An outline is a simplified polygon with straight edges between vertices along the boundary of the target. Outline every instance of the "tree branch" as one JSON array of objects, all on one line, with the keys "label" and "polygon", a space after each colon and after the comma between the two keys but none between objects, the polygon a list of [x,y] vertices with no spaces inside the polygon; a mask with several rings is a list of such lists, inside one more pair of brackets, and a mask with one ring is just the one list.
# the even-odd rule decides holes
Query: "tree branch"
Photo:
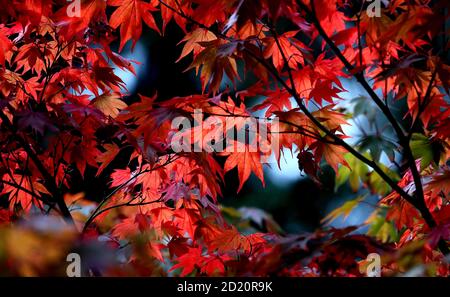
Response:
[{"label": "tree branch", "polygon": [[418,93],[418,99],[419,103],[418,112],[416,118],[411,126],[411,130],[409,134],[408,135],[408,139],[410,139],[416,126],[419,124],[421,114],[423,113],[430,102],[431,91],[432,91],[435,79],[436,79],[437,71],[436,69],[433,73],[426,91],[424,98],[421,101]]},{"label": "tree branch", "polygon": [[[417,168],[416,163],[411,150],[408,136],[404,134],[403,130],[389,109],[377,95],[370,85],[366,82],[364,75],[361,71],[355,73],[355,69],[351,63],[347,60],[335,44],[325,32],[315,14],[314,0],[311,0],[311,10],[300,0],[298,2],[300,6],[311,18],[320,35],[335,54],[341,61],[347,69],[356,79],[362,86],[384,114],[393,127],[399,139],[400,145],[402,146],[409,169],[411,171],[416,189],[415,198],[408,195],[400,195],[418,209],[428,226],[431,228],[437,225],[435,221],[426,205],[424,196],[423,187],[420,174]],[[445,254],[449,253],[450,251],[445,243],[440,245],[441,251]]]},{"label": "tree branch", "polygon": [[[66,222],[74,226],[74,221],[66,204],[65,203],[63,196],[56,184],[54,178],[47,170],[41,161],[28,143],[20,136],[7,116],[0,109],[0,118],[5,126],[11,131],[12,136],[20,145],[22,147],[33,162],[41,174],[44,180],[47,190],[49,190],[52,195],[53,199],[58,206]],[[14,110],[8,103],[7,107],[11,110]]]},{"label": "tree branch", "polygon": [[144,170],[137,173],[133,175],[126,181],[122,184],[116,188],[102,200],[86,221],[83,227],[82,233],[86,232],[87,228],[92,224],[95,219],[99,214],[104,212],[105,211],[101,209],[104,204],[112,197],[117,193],[141,175],[161,168],[169,164],[178,159],[179,158],[172,159],[168,156],[168,160],[164,163],[150,169]]},{"label": "tree branch", "polygon": [[[277,71],[262,58],[244,46],[243,50],[265,67],[286,90],[293,96],[303,113],[322,131],[358,159],[370,167],[396,192],[405,200],[418,209],[428,226],[433,227],[436,223],[428,209],[425,203],[421,178],[416,166],[409,143],[409,141],[403,130],[389,109],[377,95],[365,79],[361,72],[355,73],[355,69],[347,59],[342,54],[339,49],[324,31],[315,15],[302,1],[298,1],[301,8],[311,15],[314,23],[320,34],[347,69],[358,81],[381,110],[393,127],[404,151],[408,166],[412,173],[416,189],[416,198],[408,194],[379,167],[377,163],[369,159],[360,153],[339,137],[330,131],[317,119],[310,112],[303,103],[296,90],[290,88]],[[160,3],[177,14],[200,27],[213,33],[217,36],[223,39],[234,42],[235,40],[225,35],[202,24],[188,16],[183,12],[178,11],[161,0]],[[445,254],[449,253],[447,244],[440,244],[440,249]],[[292,76],[288,71],[289,78],[291,82],[292,88],[296,88]],[[280,49],[284,61],[288,66],[288,61],[282,49]],[[279,41],[276,46],[280,47]],[[310,1],[313,7],[313,0]]]}]

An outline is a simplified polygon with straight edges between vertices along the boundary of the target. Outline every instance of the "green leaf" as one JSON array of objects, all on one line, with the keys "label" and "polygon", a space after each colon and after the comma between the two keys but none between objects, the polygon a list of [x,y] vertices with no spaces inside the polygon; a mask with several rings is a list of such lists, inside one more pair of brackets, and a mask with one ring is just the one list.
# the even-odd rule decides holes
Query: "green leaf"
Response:
[{"label": "green leaf", "polygon": [[389,242],[394,242],[398,240],[398,234],[397,230],[392,222],[386,221],[385,217],[381,216],[376,216],[376,217],[373,221],[368,231],[368,235],[373,236],[377,239],[384,243]]},{"label": "green leaf", "polygon": [[354,104],[354,110],[353,108],[354,115],[355,117],[361,115],[363,115],[367,117],[368,122],[373,126],[376,120],[377,110],[367,97],[361,95],[352,99],[352,103]]},{"label": "green leaf", "polygon": [[366,182],[368,178],[369,169],[367,165],[353,156],[352,154],[348,153],[344,156],[348,166],[342,166],[341,165],[336,176],[335,190],[344,184],[348,181],[351,188],[354,192],[358,191],[361,182]]},{"label": "green leaf", "polygon": [[[373,171],[370,174],[368,182],[372,193],[376,193],[382,196],[386,195],[392,191],[391,187],[387,184],[385,180],[381,178],[379,174]],[[392,180],[397,181],[400,179],[399,175],[394,171],[390,169],[384,165],[380,163],[378,165],[386,175],[392,179]]]},{"label": "green leaf", "polygon": [[397,149],[397,145],[393,142],[384,138],[380,135],[369,135],[362,138],[358,143],[358,145],[361,151],[369,151],[371,156],[374,161],[379,161],[382,153],[384,151],[390,160],[394,160],[395,154],[395,150]]},{"label": "green leaf", "polygon": [[421,171],[428,167],[431,164],[435,165],[435,160],[439,160],[440,154],[439,150],[436,151],[435,147],[428,137],[422,134],[414,133],[411,138],[410,145],[413,155],[415,159],[420,159],[420,165]]}]

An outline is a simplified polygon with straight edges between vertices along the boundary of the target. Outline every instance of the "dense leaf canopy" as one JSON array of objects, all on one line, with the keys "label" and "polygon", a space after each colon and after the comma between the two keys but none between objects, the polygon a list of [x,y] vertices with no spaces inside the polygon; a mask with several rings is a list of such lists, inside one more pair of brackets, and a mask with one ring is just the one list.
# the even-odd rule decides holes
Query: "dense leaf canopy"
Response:
[{"label": "dense leaf canopy", "polygon": [[[0,274],[25,275],[64,275],[66,253],[78,250],[86,260],[85,275],[327,276],[365,276],[366,255],[377,252],[382,257],[382,275],[397,275],[419,266],[422,275],[450,275],[446,257],[450,235],[450,146],[450,72],[447,37],[448,1],[376,1],[382,6],[374,8],[370,1],[286,0],[89,0],[0,0],[0,193],[3,207],[0,211]],[[264,167],[271,155],[279,162],[288,151],[297,154],[300,170],[320,186],[323,166],[330,166],[336,174],[336,188],[348,185],[355,192],[363,189],[379,198],[361,233],[359,226],[336,229],[326,224],[341,216],[350,216],[353,209],[366,200],[361,195],[332,211],[324,220],[323,227],[312,233],[286,234],[267,213],[250,208],[237,210],[220,206],[228,172],[238,173],[238,193],[253,174],[264,185]],[[134,73],[135,62],[120,56],[127,42],[134,46],[149,30],[164,35],[169,22],[177,25],[185,34],[179,45],[180,61],[190,60],[188,70],[196,73],[201,85],[200,93],[160,100],[156,89],[153,96],[130,96],[116,68]],[[231,124],[224,130],[237,132],[249,129],[248,120],[257,118],[265,122],[266,131],[257,130],[254,141],[238,139],[226,143],[223,151],[212,145],[224,142],[217,130],[223,123]],[[87,197],[75,190],[93,168],[96,176],[108,175],[110,192],[101,197]],[[174,121],[182,116],[193,124],[181,134]],[[342,82],[351,80],[364,92],[350,95]],[[191,150],[175,151],[173,144],[187,138]],[[357,137],[345,134],[348,125],[362,131]]]}]

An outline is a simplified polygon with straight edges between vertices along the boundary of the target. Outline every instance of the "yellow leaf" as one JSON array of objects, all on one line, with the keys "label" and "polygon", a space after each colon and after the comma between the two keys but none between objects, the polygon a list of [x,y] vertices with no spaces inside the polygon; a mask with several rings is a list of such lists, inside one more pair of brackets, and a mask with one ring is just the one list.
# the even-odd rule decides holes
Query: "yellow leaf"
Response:
[{"label": "yellow leaf", "polygon": [[121,100],[120,99],[120,95],[116,93],[112,93],[106,92],[105,93],[95,98],[91,103],[93,105],[103,113],[107,116],[111,116],[113,118],[117,117],[119,113],[119,111],[126,108],[127,104]]},{"label": "yellow leaf", "polygon": [[324,218],[321,220],[321,224],[322,223],[326,222],[327,224],[337,219],[338,217],[343,216],[344,220],[348,217],[353,210],[360,202],[364,200],[365,196],[362,196],[358,198],[357,199],[345,202],[343,205],[335,209],[331,212]]}]

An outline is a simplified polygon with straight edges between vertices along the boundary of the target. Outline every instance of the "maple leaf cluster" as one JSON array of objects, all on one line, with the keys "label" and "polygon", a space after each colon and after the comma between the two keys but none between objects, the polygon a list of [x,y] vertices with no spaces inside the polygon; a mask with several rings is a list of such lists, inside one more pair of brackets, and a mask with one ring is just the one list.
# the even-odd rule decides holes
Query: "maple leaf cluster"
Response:
[{"label": "maple leaf cluster", "polygon": [[[383,255],[383,273],[388,276],[402,273],[417,265],[424,265],[424,274],[445,276],[450,273],[446,258],[450,236],[450,167],[450,116],[449,101],[450,81],[445,24],[448,1],[391,1],[381,8],[380,17],[369,17],[365,1],[291,0],[81,0],[77,16],[67,12],[76,4],[61,0],[0,1],[0,190],[4,208],[0,210],[0,239],[7,244],[0,246],[0,267],[9,267],[13,274],[24,275],[58,274],[58,262],[74,247],[90,247],[111,257],[107,266],[94,261],[86,267],[86,275],[331,276],[362,276],[367,255],[375,252]],[[220,205],[226,174],[237,171],[240,191],[253,173],[265,185],[263,166],[269,156],[274,155],[278,165],[286,152],[298,155],[299,168],[320,187],[323,167],[330,166],[336,174],[336,189],[347,185],[355,192],[365,191],[379,198],[374,211],[364,224],[368,226],[367,234],[362,234],[357,227],[338,229],[325,225],[341,215],[348,216],[365,198],[360,197],[337,208],[325,218],[323,227],[314,232],[286,235],[267,213],[249,209],[231,210]],[[165,35],[167,25],[172,22],[184,33],[180,46],[180,60],[191,60],[188,70],[196,71],[202,90],[196,95],[161,99],[157,96],[131,96],[115,69],[135,73],[134,64],[120,54],[129,41],[133,48],[147,29]],[[171,124],[180,116],[194,121],[195,110],[201,110],[203,122],[183,132],[192,146],[208,147],[212,140],[223,142],[215,121],[231,123],[227,130],[240,131],[247,129],[246,120],[258,114],[268,122],[268,134],[278,138],[277,146],[256,134],[257,145],[237,140],[226,143],[227,151],[173,151],[171,144],[179,140],[179,130]],[[110,192],[101,197],[88,197],[76,192],[76,183],[92,177],[91,170],[97,176],[108,175]],[[349,100],[343,81],[358,83],[364,92],[360,97]],[[350,143],[345,126],[357,126],[364,134]],[[43,256],[33,260],[27,255],[38,246]],[[370,124],[360,127],[357,119],[365,119]]]}]

